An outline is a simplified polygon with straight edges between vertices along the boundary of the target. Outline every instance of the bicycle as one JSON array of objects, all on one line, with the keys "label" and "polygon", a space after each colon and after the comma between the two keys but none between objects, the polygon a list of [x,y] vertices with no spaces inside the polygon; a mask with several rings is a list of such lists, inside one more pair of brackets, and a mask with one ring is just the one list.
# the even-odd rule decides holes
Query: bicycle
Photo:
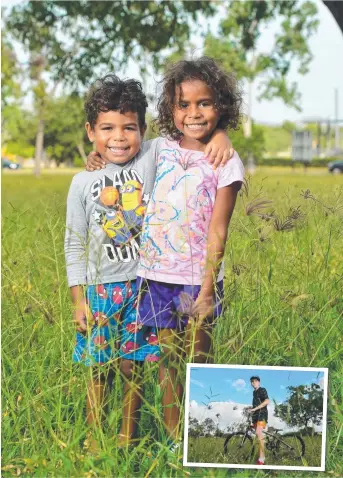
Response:
[{"label": "bicycle", "polygon": [[[279,434],[283,430],[274,428],[274,432],[263,431],[264,436],[265,448],[273,453],[274,463],[276,458],[280,458],[280,463],[290,464],[299,462],[305,453],[305,443],[301,436],[295,433],[291,433]],[[255,454],[256,433],[246,412],[242,414],[246,416],[246,429],[242,431],[231,432],[226,438],[224,442],[224,454],[232,456],[235,462],[230,461],[231,464],[236,463],[241,463],[243,459],[245,463],[250,462]]]}]

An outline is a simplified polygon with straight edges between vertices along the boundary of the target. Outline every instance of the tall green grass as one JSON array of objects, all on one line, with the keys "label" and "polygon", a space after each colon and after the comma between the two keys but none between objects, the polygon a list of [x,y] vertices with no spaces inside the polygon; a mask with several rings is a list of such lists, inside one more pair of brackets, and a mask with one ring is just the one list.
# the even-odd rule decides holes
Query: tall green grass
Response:
[{"label": "tall green grass", "polygon": [[[253,445],[253,449],[248,439],[242,448],[235,448],[231,450],[229,445],[227,453],[224,453],[224,444],[225,438],[207,437],[197,437],[199,438],[190,437],[188,443],[188,451],[187,460],[189,463],[234,464],[245,464],[254,465],[258,457],[258,448],[256,436]],[[296,458],[287,453],[287,448],[283,448],[274,454],[266,448],[266,462],[268,465],[279,466],[302,467],[321,467],[321,436],[317,435],[312,437],[304,437],[305,449],[305,455],[301,458]],[[237,440],[241,445],[242,436]],[[297,443],[291,445],[297,447]]]},{"label": "tall green grass", "polygon": [[[146,369],[144,405],[140,425],[141,443],[136,447],[125,451],[116,449],[115,437],[120,421],[120,387],[114,387],[110,400],[108,418],[104,431],[98,433],[104,449],[98,458],[84,452],[82,444],[87,432],[83,408],[85,399],[87,374],[72,365],[71,358],[74,340],[69,293],[66,282],[63,247],[65,204],[71,175],[46,175],[40,179],[18,174],[4,175],[2,185],[2,456],[3,476],[102,476],[106,477],[155,476],[228,476],[227,470],[185,468],[156,445],[157,440],[164,440],[160,414],[160,393],[156,383],[156,368],[153,363]],[[239,198],[231,226],[231,232],[226,252],[225,300],[227,308],[214,333],[216,363],[329,367],[328,425],[326,471],[315,476],[343,476],[342,455],[343,414],[342,410],[343,306],[343,182],[343,178],[278,171],[258,173],[250,180],[248,195],[244,194]],[[256,196],[274,201],[266,210],[254,210]],[[230,470],[230,476],[263,476],[262,472],[251,470]],[[290,221],[294,227],[288,230],[278,230],[297,207],[300,217]],[[288,476],[309,476],[301,472],[288,472]],[[274,210],[274,217],[268,219],[268,214]],[[115,377],[115,385],[119,385],[119,376]],[[275,215],[280,219],[276,229]]]}]

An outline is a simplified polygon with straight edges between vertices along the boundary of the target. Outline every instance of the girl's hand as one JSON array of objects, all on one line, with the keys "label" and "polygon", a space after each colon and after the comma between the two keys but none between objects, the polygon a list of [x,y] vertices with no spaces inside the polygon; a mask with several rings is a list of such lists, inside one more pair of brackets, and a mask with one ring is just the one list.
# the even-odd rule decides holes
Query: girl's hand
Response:
[{"label": "girl's hand", "polygon": [[75,306],[73,315],[73,319],[76,326],[76,330],[84,335],[86,332],[88,327],[93,325],[94,321],[93,315],[91,311],[85,298],[80,300],[80,302]]},{"label": "girl's hand", "polygon": [[200,326],[204,320],[212,316],[214,312],[216,304],[214,298],[212,294],[210,295],[200,294],[196,300],[192,309],[192,315],[196,322],[196,324]]},{"label": "girl's hand", "polygon": [[95,170],[99,170],[104,168],[106,164],[98,152],[93,151],[88,155],[87,159],[86,170],[90,172],[94,171]]},{"label": "girl's hand", "polygon": [[233,145],[224,130],[217,129],[213,134],[210,140],[205,149],[205,155],[209,157],[209,163],[214,165],[213,166],[214,171],[219,165],[224,166],[232,157],[234,153]]}]

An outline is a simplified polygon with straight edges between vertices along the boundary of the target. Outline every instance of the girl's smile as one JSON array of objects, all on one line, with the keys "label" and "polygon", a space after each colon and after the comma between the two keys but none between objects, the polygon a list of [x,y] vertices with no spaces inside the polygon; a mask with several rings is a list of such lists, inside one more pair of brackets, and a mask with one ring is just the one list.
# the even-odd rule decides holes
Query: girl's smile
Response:
[{"label": "girl's smile", "polygon": [[181,146],[188,149],[200,150],[204,150],[207,143],[211,135],[216,128],[220,116],[214,104],[213,93],[207,84],[200,80],[189,80],[181,83],[176,89],[176,99],[174,109],[174,120],[176,128],[184,135],[180,143]]}]

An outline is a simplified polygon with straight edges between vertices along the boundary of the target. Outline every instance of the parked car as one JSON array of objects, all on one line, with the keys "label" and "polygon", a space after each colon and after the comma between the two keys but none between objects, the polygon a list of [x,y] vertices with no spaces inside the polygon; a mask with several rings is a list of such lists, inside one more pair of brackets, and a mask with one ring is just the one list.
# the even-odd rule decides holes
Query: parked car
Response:
[{"label": "parked car", "polygon": [[343,173],[343,160],[339,160],[335,161],[328,163],[328,171],[334,174],[338,174]]},{"label": "parked car", "polygon": [[19,169],[21,166],[20,164],[9,160],[6,158],[2,158],[1,160],[2,168],[8,169],[15,170]]}]

